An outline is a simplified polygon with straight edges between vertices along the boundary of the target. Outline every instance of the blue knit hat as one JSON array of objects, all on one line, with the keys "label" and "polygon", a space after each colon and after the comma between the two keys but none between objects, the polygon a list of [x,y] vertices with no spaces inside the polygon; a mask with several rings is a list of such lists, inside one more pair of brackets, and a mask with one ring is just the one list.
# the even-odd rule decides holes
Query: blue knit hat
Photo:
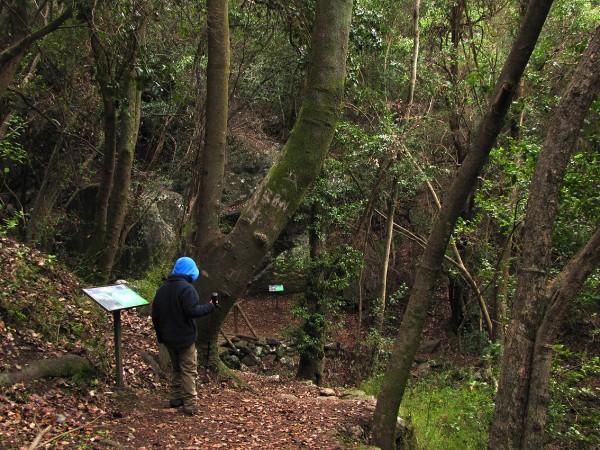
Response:
[{"label": "blue knit hat", "polygon": [[199,271],[194,260],[188,257],[180,257],[176,262],[174,268],[172,272],[173,275],[177,274],[181,274],[186,275],[191,277],[194,282],[199,276]]}]

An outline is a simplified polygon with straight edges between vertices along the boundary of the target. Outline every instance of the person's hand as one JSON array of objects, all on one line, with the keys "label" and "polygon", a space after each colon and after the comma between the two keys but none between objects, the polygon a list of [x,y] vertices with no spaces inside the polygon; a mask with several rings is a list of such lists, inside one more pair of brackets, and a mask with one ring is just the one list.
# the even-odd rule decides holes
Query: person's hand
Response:
[{"label": "person's hand", "polygon": [[218,294],[219,293],[213,292],[211,296],[210,304],[211,302],[217,309],[221,309],[221,308],[218,301]]}]

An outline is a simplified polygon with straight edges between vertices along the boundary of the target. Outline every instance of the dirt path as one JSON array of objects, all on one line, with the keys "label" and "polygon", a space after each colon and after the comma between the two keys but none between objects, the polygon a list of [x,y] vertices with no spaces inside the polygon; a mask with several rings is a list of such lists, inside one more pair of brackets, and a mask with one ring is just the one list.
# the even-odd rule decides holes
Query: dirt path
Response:
[{"label": "dirt path", "polygon": [[128,398],[126,394],[118,400],[119,407],[112,415],[122,416],[95,426],[98,435],[102,435],[97,445],[121,445],[126,448],[145,449],[155,448],[174,449],[195,449],[216,448],[239,449],[346,449],[359,448],[360,442],[357,435],[366,428],[373,406],[367,402],[319,396],[319,388],[296,382],[281,382],[275,377],[244,373],[242,377],[250,386],[252,390],[234,389],[226,384],[220,385],[216,383],[205,384],[199,391],[199,410],[196,416],[188,417],[182,414],[181,409],[166,408],[166,394],[162,392],[137,398]]},{"label": "dirt path", "polygon": [[[358,449],[372,412],[373,403],[320,396],[319,388],[293,380],[290,374],[276,375],[272,373],[238,373],[250,389],[234,388],[232,383],[209,382],[201,372],[197,416],[187,418],[180,409],[166,408],[168,381],[158,377],[142,357],[143,352],[157,356],[156,340],[149,317],[134,311],[128,311],[122,314],[124,388],[115,389],[113,368],[109,367],[105,376],[86,382],[63,378],[47,379],[0,388],[0,449],[27,449],[37,440],[36,448],[54,449],[109,448],[144,449],[197,449],[216,448],[239,449]],[[55,347],[30,330],[3,329],[0,338],[3,350],[0,361],[3,370],[19,370],[33,360],[64,354],[64,350]],[[288,299],[246,299],[242,304],[255,329],[261,336],[280,337],[281,327],[291,322]],[[232,317],[224,327],[230,334],[233,330]],[[248,329],[240,323],[239,333],[248,334]],[[114,353],[112,348],[106,348],[108,356]],[[109,335],[106,340],[110,347],[112,339]]]}]

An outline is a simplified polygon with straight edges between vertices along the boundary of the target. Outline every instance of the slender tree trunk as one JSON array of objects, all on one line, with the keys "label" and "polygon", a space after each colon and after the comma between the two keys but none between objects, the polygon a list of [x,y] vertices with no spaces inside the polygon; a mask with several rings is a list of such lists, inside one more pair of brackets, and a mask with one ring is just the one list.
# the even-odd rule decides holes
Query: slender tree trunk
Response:
[{"label": "slender tree trunk", "polygon": [[88,24],[91,30],[90,39],[92,51],[95,61],[96,77],[102,99],[103,128],[104,134],[102,169],[97,196],[94,228],[87,252],[87,258],[90,267],[96,268],[105,250],[103,245],[105,241],[109,204],[113,187],[115,172],[117,145],[117,128],[118,124],[117,113],[117,102],[118,92],[116,87],[119,83],[114,74],[115,69],[110,53],[103,46],[91,17],[92,11],[86,11],[88,15]]},{"label": "slender tree trunk", "polygon": [[425,321],[446,249],[457,219],[492,148],[501,129],[512,98],[513,93],[526,66],[550,8],[553,0],[532,0],[532,4],[517,35],[499,78],[490,104],[479,125],[471,147],[447,193],[445,200],[434,221],[423,256],[417,266],[415,281],[401,326],[393,347],[391,359],[384,377],[373,420],[373,441],[384,450],[395,448],[395,427],[399,408],[404,392],[413,360],[419,345]]},{"label": "slender tree trunk", "polygon": [[497,285],[494,308],[494,316],[493,339],[498,342],[504,343],[506,325],[508,318],[508,301],[509,283],[511,259],[513,243],[513,238],[512,234],[508,236],[503,248],[500,260],[500,276]]},{"label": "slender tree trunk", "polygon": [[[343,95],[348,38],[353,2],[349,0],[319,0],[316,4],[316,10],[305,97],[295,125],[279,159],[250,199],[230,234],[222,237],[200,254],[196,255],[201,271],[198,287],[201,298],[208,300],[211,291],[219,291],[222,295],[222,309],[216,312],[212,344],[216,342],[216,335],[227,314],[254,274],[260,262],[299,206],[310,183],[318,176],[329,149],[339,115]],[[200,318],[199,325],[204,326]]]},{"label": "slender tree trunk", "polygon": [[375,317],[374,328],[379,331],[382,331],[384,320],[386,306],[387,290],[387,282],[389,266],[389,261],[394,234],[393,231],[394,219],[396,207],[396,203],[398,199],[399,184],[398,180],[394,177],[392,191],[388,206],[386,227],[384,239],[384,252],[383,256],[380,277],[380,287],[378,295],[374,305],[375,307]]},{"label": "slender tree trunk", "polygon": [[65,167],[61,167],[60,162],[60,156],[63,151],[64,139],[64,131],[70,127],[74,121],[75,116],[72,116],[55,144],[51,155],[45,170],[43,179],[38,191],[30,214],[30,218],[27,224],[27,235],[29,241],[37,241],[45,236],[44,224],[51,218],[54,207],[63,187],[63,181],[70,178],[70,171]]},{"label": "slender tree trunk", "polygon": [[7,8],[11,16],[12,34],[8,45],[0,51],[0,98],[3,97],[17,70],[23,57],[32,44],[59,28],[65,21],[71,17],[73,13],[73,9],[72,5],[67,6],[58,17],[35,31],[31,32],[31,25],[28,14],[26,1],[13,1],[11,6]]},{"label": "slender tree trunk", "polygon": [[550,397],[550,377],[553,353],[552,345],[557,336],[564,319],[571,309],[574,300],[587,278],[600,264],[600,225],[586,245],[569,263],[561,273],[553,281],[548,288],[545,300],[549,305],[548,310],[537,333],[533,356],[531,379],[525,422],[525,430],[522,448],[527,449],[539,449],[544,447],[544,431],[547,418],[547,410]]},{"label": "slender tree trunk", "polygon": [[407,97],[407,114],[409,114],[414,100],[418,63],[419,48],[420,42],[420,27],[419,23],[420,11],[420,0],[415,0],[413,7],[413,44],[412,57],[411,72]]},{"label": "slender tree trunk", "polygon": [[119,135],[117,143],[117,156],[114,180],[107,217],[106,233],[104,237],[103,248],[98,265],[98,274],[101,281],[106,282],[115,263],[121,239],[121,234],[127,212],[133,162],[139,127],[141,111],[141,89],[136,78],[136,71],[137,55],[145,40],[145,21],[131,37],[130,59],[126,67],[127,71],[123,81],[124,89],[123,104],[120,109],[119,122]]},{"label": "slender tree trunk", "polygon": [[[547,365],[542,347],[548,344],[546,335],[539,335],[544,320],[558,320],[556,316],[548,317],[547,286],[552,253],[552,232],[559,203],[560,186],[582,125],[588,111],[600,88],[600,74],[598,70],[600,45],[600,27],[598,27],[582,60],[556,110],[534,172],[526,212],[523,240],[526,244],[519,259],[517,274],[517,288],[503,356],[501,374],[489,444],[489,449],[530,449],[529,442],[541,442],[541,436],[532,436],[543,432],[540,409],[545,409],[544,400],[534,398],[541,390],[532,388],[532,384],[537,382],[533,375],[537,361]],[[538,348],[538,361],[534,358]],[[561,289],[571,288],[563,285]]]},{"label": "slender tree trunk", "polygon": [[303,333],[308,339],[301,346],[299,353],[300,359],[296,377],[300,379],[311,380],[317,385],[321,384],[323,373],[324,343],[323,341],[326,324],[324,318],[322,304],[324,295],[323,284],[324,277],[322,264],[318,264],[323,255],[324,249],[324,240],[321,230],[320,217],[322,213],[318,202],[314,202],[311,208],[311,214],[309,230],[310,260],[310,269],[308,275],[307,287],[304,297],[304,305],[307,310],[302,327]]},{"label": "slender tree trunk", "polygon": [[[387,282],[389,266],[389,261],[394,234],[394,219],[398,197],[399,187],[399,177],[397,174],[392,181],[393,186],[391,196],[389,200],[388,207],[386,227],[384,239],[384,248],[380,278],[380,289],[374,305],[375,314],[374,329],[380,333],[383,331],[383,325],[384,321],[387,297]],[[415,91],[418,64],[419,44],[419,35],[420,33],[419,22],[420,0],[415,0],[413,11],[413,45],[411,71],[407,96],[407,102],[405,111],[403,115],[404,122],[410,117]],[[373,364],[377,363],[380,345],[377,339],[373,349]],[[399,154],[395,156],[398,158]]]},{"label": "slender tree trunk", "polygon": [[228,9],[228,0],[208,0],[207,5],[208,56],[207,79],[206,118],[204,149],[200,161],[200,166],[195,169],[201,173],[198,200],[195,204],[194,224],[195,228],[195,253],[203,253],[204,248],[219,237],[219,217],[221,209],[221,202],[226,154],[227,121],[228,115],[228,85],[230,70],[230,55]]}]

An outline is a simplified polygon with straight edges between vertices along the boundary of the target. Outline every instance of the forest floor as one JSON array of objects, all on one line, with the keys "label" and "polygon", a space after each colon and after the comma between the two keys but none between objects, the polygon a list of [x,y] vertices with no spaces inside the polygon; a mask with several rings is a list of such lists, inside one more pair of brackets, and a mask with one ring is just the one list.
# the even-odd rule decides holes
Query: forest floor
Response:
[{"label": "forest floor", "polygon": [[[141,349],[154,350],[156,344],[149,317],[127,311],[122,313],[124,386],[117,389],[112,379],[98,379],[93,386],[66,378],[43,379],[30,383],[20,383],[0,389],[0,448],[13,449],[43,448],[62,449],[97,448],[159,449],[250,448],[275,449],[319,449],[358,448],[374,407],[372,402],[321,396],[319,387],[294,380],[282,368],[282,374],[237,372],[248,387],[239,388],[232,383],[213,380],[200,370],[198,379],[199,391],[197,416],[184,416],[181,409],[168,408],[168,380],[159,378],[143,360]],[[37,334],[29,330],[4,330],[0,335],[3,351],[0,357],[0,365],[4,371],[25,368],[32,361],[50,356],[60,356],[61,351],[48,342],[42,342]],[[281,299],[276,309],[274,299],[244,299],[245,309],[255,330],[263,336],[278,337],[280,324],[289,315],[288,300]]]},{"label": "forest floor", "polygon": [[[338,395],[355,382],[354,365],[350,357],[326,358],[324,385],[333,389],[336,395],[322,396],[319,387],[295,380],[291,369],[283,367],[263,367],[258,373],[236,372],[248,386],[241,388],[230,381],[216,381],[201,370],[198,377],[199,393],[197,416],[187,417],[178,409],[168,408],[168,380],[147,363],[144,355],[159,356],[150,318],[144,309],[122,311],[123,370],[124,382],[122,387],[116,388],[115,378],[112,318],[90,300],[83,305],[69,305],[69,299],[81,295],[80,285],[69,273],[51,264],[39,253],[31,252],[24,246],[0,237],[0,280],[6,287],[0,299],[0,373],[17,372],[25,369],[35,361],[75,353],[92,359],[70,332],[76,325],[102,341],[109,364],[90,381],[74,378],[47,378],[0,387],[0,449],[92,449],[115,448],[138,449],[195,449],[216,448],[239,449],[344,449],[365,448],[375,401],[367,399],[345,400]],[[255,331],[261,337],[281,338],[283,329],[293,322],[290,296],[244,298],[240,303]],[[23,311],[24,315],[36,313],[48,321],[53,307],[44,292],[50,292],[62,303],[66,303],[68,323],[57,324],[55,341],[50,342],[25,321],[25,325],[16,327],[4,322],[12,305],[29,302],[36,311]],[[335,338],[343,347],[352,348],[356,326],[354,314],[347,314],[344,326]],[[434,321],[441,315],[431,315],[427,334],[438,335],[444,327]],[[231,313],[223,328],[229,336],[235,334],[233,318]],[[451,356],[453,344],[445,338],[440,352]],[[31,278],[19,279],[24,265],[31,271]],[[246,324],[239,322],[238,334],[250,334]]]}]

